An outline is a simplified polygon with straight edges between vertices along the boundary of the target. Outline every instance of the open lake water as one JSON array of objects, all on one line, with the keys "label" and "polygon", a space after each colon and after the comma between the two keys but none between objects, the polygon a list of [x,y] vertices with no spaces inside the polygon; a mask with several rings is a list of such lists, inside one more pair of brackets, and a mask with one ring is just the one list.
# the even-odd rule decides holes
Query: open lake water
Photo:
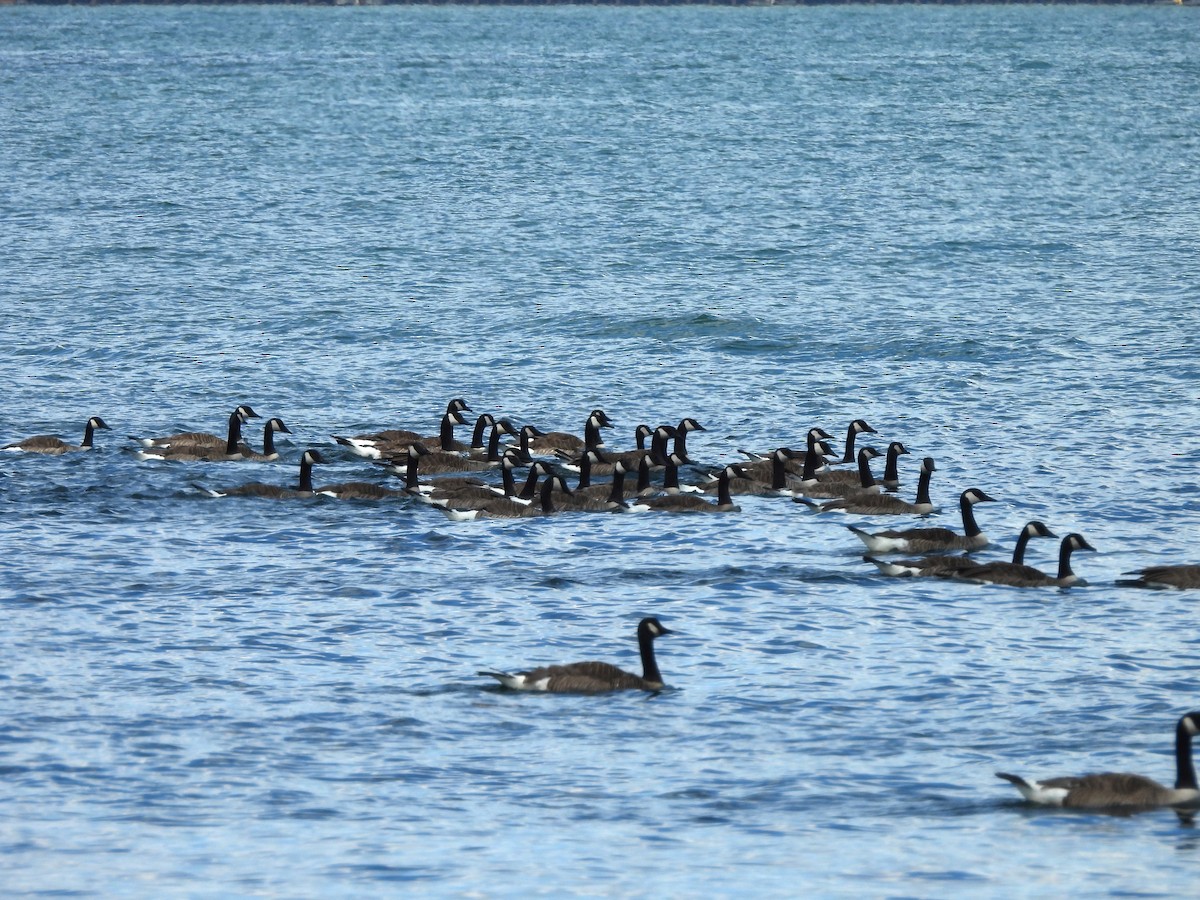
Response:
[{"label": "open lake water", "polygon": [[[0,457],[0,883],[4,896],[358,897],[413,893],[452,896],[1179,896],[1196,894],[1200,833],[1166,811],[1125,818],[1030,809],[993,771],[1045,776],[1119,768],[1171,781],[1174,721],[1199,705],[1200,595],[1117,587],[1120,573],[1154,563],[1199,562],[1200,28],[1197,8],[1166,5],[762,8],[424,7],[19,7],[0,10],[1,443],[49,431],[77,441],[89,415],[109,422],[92,454]],[[293,482],[302,448],[320,448],[317,482],[389,479],[330,438],[402,425],[433,432],[450,397],[521,424],[578,432],[594,406],[617,421],[607,446],[631,448],[635,426],[698,418],[687,478],[739,458],[738,448],[800,447],[811,425],[841,436],[857,416],[878,429],[859,444],[906,443],[902,492],[913,491],[920,457],[935,457],[933,522],[959,527],[958,492],[978,485],[998,500],[976,511],[1000,559],[1029,518],[1094,544],[1074,565],[1088,583],[1069,590],[1027,590],[879,576],[845,523],[777,497],[743,497],[741,513],[719,516],[570,514],[529,520],[456,523],[413,501],[211,499],[195,487]],[[506,693],[475,671],[600,657],[636,670],[635,623],[650,614],[678,632],[657,643],[668,691],[658,695],[542,696]],[[126,436],[222,430],[239,402],[288,424],[280,463],[139,463]],[[1028,562],[1053,570],[1057,542],[1031,543]]]}]

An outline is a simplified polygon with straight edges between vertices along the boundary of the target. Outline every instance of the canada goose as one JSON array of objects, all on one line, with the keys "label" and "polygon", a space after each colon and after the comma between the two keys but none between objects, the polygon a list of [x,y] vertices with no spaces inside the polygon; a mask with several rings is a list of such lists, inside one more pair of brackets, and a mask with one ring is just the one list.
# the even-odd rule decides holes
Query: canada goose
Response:
[{"label": "canada goose", "polygon": [[1130,572],[1121,573],[1127,575],[1137,575],[1132,579],[1118,579],[1116,585],[1153,588],[1193,589],[1200,588],[1200,565],[1184,565],[1167,565],[1153,566]]},{"label": "canada goose", "polygon": [[440,477],[418,485],[416,481],[415,468],[406,481],[406,490],[418,498],[435,505],[448,506],[463,509],[489,505],[498,499],[505,499],[527,506],[536,495],[538,477],[553,473],[544,463],[538,461],[531,466],[530,474],[522,491],[518,492],[515,482],[514,469],[524,464],[520,459],[518,450],[507,449],[501,464],[502,485],[498,487],[480,478],[468,477]]},{"label": "canada goose", "polygon": [[533,438],[529,444],[529,450],[540,455],[555,454],[562,452],[577,454],[605,446],[600,429],[614,427],[614,423],[602,409],[593,409],[585,421],[583,438],[567,432],[543,432]]},{"label": "canada goose", "polygon": [[[420,432],[406,429],[391,429],[378,432],[347,437],[333,435],[334,441],[355,453],[366,458],[377,459],[400,452],[410,443],[419,442],[442,443],[442,434],[433,439],[423,436]],[[443,435],[447,417],[454,419],[454,424],[467,424],[461,413],[471,411],[464,400],[456,398],[448,402],[442,420]]]},{"label": "canada goose", "polygon": [[242,425],[250,418],[261,418],[248,404],[240,405],[230,414],[226,437],[221,437],[215,434],[200,432],[186,432],[158,438],[130,438],[145,447],[159,447],[208,446],[216,448],[227,447],[236,447],[241,438]]},{"label": "canada goose", "polygon": [[[600,463],[593,462],[592,474],[606,474],[611,472],[614,464],[620,461],[628,472],[636,469],[642,457],[650,453],[651,449],[646,446],[646,440],[654,436],[655,430],[644,424],[639,424],[635,429],[636,449],[614,452],[605,450],[605,461]],[[577,471],[581,462],[581,453],[573,453],[565,451],[556,451],[556,455],[565,469]],[[666,436],[662,437],[662,451],[665,455]]]},{"label": "canada goose", "polygon": [[890,553],[894,552],[923,553],[956,550],[972,550],[984,547],[990,542],[977,525],[973,510],[975,504],[981,502],[994,502],[994,500],[980,489],[971,488],[962,492],[959,503],[964,531],[961,535],[948,528],[934,527],[888,530],[872,533],[855,526],[847,526],[866,546],[871,553]]},{"label": "canada goose", "polygon": [[274,445],[274,436],[276,432],[291,434],[290,430],[280,418],[276,417],[271,419],[264,425],[263,442],[263,450],[261,454],[244,444],[239,444],[239,451],[243,459],[253,461],[273,461],[279,459],[279,454]]},{"label": "canada goose", "polygon": [[161,439],[150,439],[151,443],[142,440],[143,448],[135,453],[138,460],[201,461],[235,461],[249,458],[242,452],[250,449],[241,443],[243,422],[249,418],[262,418],[249,407],[244,405],[234,410],[229,419],[227,436],[223,443],[217,436],[200,433],[187,433]]},{"label": "canada goose", "polygon": [[[474,458],[482,458],[494,465],[501,463],[503,456],[500,446],[500,440],[504,435],[517,436],[518,432],[508,419],[495,420],[494,417],[486,416],[492,419],[490,434],[485,446],[482,442],[482,438],[477,435],[473,437],[470,455]],[[476,431],[478,433],[478,421]],[[486,418],[482,415],[480,419]]]},{"label": "canada goose", "polygon": [[663,461],[664,469],[664,481],[661,491],[666,494],[671,495],[685,493],[703,493],[703,489],[696,485],[688,484],[681,484],[679,480],[679,467],[690,462],[685,458],[672,451]]},{"label": "canada goose", "polygon": [[341,500],[369,500],[388,499],[409,496],[408,492],[402,489],[395,489],[370,482],[356,481],[347,482],[323,486],[316,489],[314,493],[334,497]]},{"label": "canada goose", "polygon": [[[831,436],[820,427],[814,427],[809,429],[806,436],[806,449],[811,453],[819,443],[832,440]],[[769,462],[771,453],[757,452],[739,448],[738,452],[748,457],[748,461],[741,464],[749,471],[751,467]],[[803,466],[802,462],[793,462],[788,469],[794,474],[798,474]],[[798,461],[805,459],[804,454],[799,454],[795,457]],[[832,455],[832,450],[828,450],[827,455]]]},{"label": "canada goose", "polygon": [[[577,487],[568,498],[562,502],[565,509],[580,511],[628,511],[631,507],[624,501],[624,478],[627,470],[622,462],[618,461],[613,467],[613,476],[610,482]],[[589,455],[599,451],[588,451]]]},{"label": "canada goose", "polygon": [[878,494],[882,492],[882,487],[876,480],[870,467],[871,460],[883,455],[874,447],[862,447],[857,452],[858,462],[856,471],[852,480],[844,480],[828,476],[848,474],[850,472],[829,470],[816,473],[812,479],[802,478],[802,492],[806,498],[844,498],[869,494]]},{"label": "canada goose", "polygon": [[817,504],[805,497],[794,498],[794,502],[800,502],[820,512],[832,511],[868,515],[896,515],[903,514],[926,515],[935,509],[930,499],[929,488],[931,475],[936,468],[932,457],[926,457],[922,464],[917,494],[915,502],[910,503],[888,494],[862,493]]},{"label": "canada goose", "polygon": [[[868,554],[863,559],[874,564],[882,574],[896,576],[947,576],[952,577],[957,573],[980,565],[979,561],[966,555],[956,555],[952,556],[933,554],[916,559],[882,560]],[[1031,521],[1024,526],[1018,536],[1012,555],[1011,565],[1022,565],[1027,542],[1032,537],[1056,537],[1045,525],[1038,521]]]},{"label": "canada goose", "polygon": [[1071,554],[1077,550],[1095,551],[1093,547],[1078,533],[1071,533],[1061,540],[1057,576],[1050,576],[1033,567],[1000,562],[975,566],[953,573],[954,578],[980,583],[988,583],[1022,587],[1054,586],[1067,587],[1080,581],[1071,569]]},{"label": "canada goose", "polygon": [[845,448],[842,459],[837,462],[844,464],[850,464],[856,461],[855,449],[856,437],[862,433],[874,434],[878,432],[863,419],[855,419],[848,425],[845,443]]},{"label": "canada goose", "polygon": [[690,432],[707,430],[693,418],[687,417],[679,422],[674,431],[674,437],[673,451],[685,464],[690,462],[687,452],[686,439]]},{"label": "canada goose", "polygon": [[[886,452],[885,471],[882,479],[871,478],[870,485],[866,484],[861,468],[862,450],[857,451],[860,464],[858,471],[843,469],[827,469],[816,475],[818,485],[833,492],[830,496],[846,496],[846,488],[851,492],[868,489],[874,492],[881,492],[884,487],[899,487],[898,460],[900,455],[906,455],[910,452],[899,440],[890,443]],[[821,496],[814,492],[808,496]]]},{"label": "canada goose", "polygon": [[[492,466],[488,461],[469,457],[453,451],[429,450],[422,442],[415,442],[402,448],[397,455],[388,457],[382,462],[392,474],[408,476],[409,469],[419,463],[420,471],[426,475],[490,470]],[[415,446],[420,448],[416,454],[412,453]],[[392,445],[388,445],[389,451],[393,449]]]},{"label": "canada goose", "polygon": [[86,423],[82,442],[78,445],[68,444],[55,435],[40,435],[27,438],[17,442],[0,447],[0,450],[36,453],[44,455],[60,455],[70,452],[91,450],[93,446],[94,430],[110,430],[108,425],[99,416],[92,416]]},{"label": "canada goose", "polygon": [[528,424],[519,428],[518,435],[518,443],[515,449],[519,452],[523,462],[527,464],[532,463],[533,457],[531,446],[533,439],[545,434],[538,427]]},{"label": "canada goose", "polygon": [[438,506],[447,517],[454,521],[466,521],[484,518],[520,518],[554,514],[559,511],[554,502],[553,495],[555,491],[568,496],[571,492],[562,476],[552,475],[545,479],[539,490],[540,503],[524,505],[514,502],[509,498],[497,496],[494,501],[470,508],[455,508],[453,504],[444,507]]},{"label": "canada goose", "polygon": [[721,472],[718,479],[717,498],[715,503],[695,494],[689,493],[669,494],[646,498],[639,501],[639,505],[645,506],[652,510],[672,512],[692,512],[707,513],[740,511],[740,507],[733,503],[730,491],[730,479],[740,476],[741,468],[736,464],[726,466]]},{"label": "canada goose", "polygon": [[1145,810],[1167,806],[1195,806],[1200,804],[1200,796],[1191,751],[1192,739],[1200,730],[1200,712],[1190,712],[1179,719],[1176,729],[1175,744],[1176,779],[1173,790],[1143,775],[1110,772],[1071,777],[1061,777],[1038,781],[1029,781],[1019,776],[998,772],[996,776],[1013,784],[1026,800],[1036,804],[1087,809]]},{"label": "canada goose", "polygon": [[221,490],[215,490],[196,485],[197,488],[213,497],[250,496],[280,499],[301,498],[313,496],[312,468],[314,464],[326,462],[316,450],[307,450],[301,455],[299,480],[297,488],[289,488],[258,482],[252,482],[232,488]]},{"label": "canada goose", "polygon": [[794,482],[790,487],[787,462],[805,454],[785,447],[781,447],[772,452],[768,459],[739,464],[743,475],[730,481],[731,494],[754,495],[783,494],[792,495],[799,484]]},{"label": "canada goose", "polygon": [[422,496],[426,498],[438,491],[447,493],[461,488],[487,486],[487,482],[475,476],[461,476],[439,477],[420,482],[420,475],[442,475],[475,471],[485,471],[491,468],[489,463],[456,454],[430,451],[420,442],[408,445],[403,455],[391,458],[385,464],[387,472],[404,477],[404,491],[413,496]]},{"label": "canada goose", "polygon": [[637,633],[643,672],[640,676],[625,671],[607,662],[589,661],[544,667],[522,672],[512,673],[493,671],[482,671],[477,674],[495,678],[504,686],[514,690],[571,693],[599,693],[620,690],[639,690],[655,692],[664,689],[664,684],[654,655],[653,642],[659,636],[672,633],[656,617],[646,617],[639,623]]}]

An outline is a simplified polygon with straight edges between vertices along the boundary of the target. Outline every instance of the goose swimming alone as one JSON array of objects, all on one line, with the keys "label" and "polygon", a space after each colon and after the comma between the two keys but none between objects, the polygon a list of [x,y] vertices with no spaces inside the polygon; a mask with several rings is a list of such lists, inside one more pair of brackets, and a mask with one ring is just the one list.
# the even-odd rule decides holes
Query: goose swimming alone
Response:
[{"label": "goose swimming alone", "polygon": [[35,453],[55,456],[78,451],[89,451],[93,448],[94,430],[110,430],[108,425],[98,416],[93,416],[87,421],[82,442],[76,445],[65,442],[55,435],[37,435],[0,447],[3,451]]},{"label": "goose swimming alone", "polygon": [[1200,730],[1200,712],[1191,712],[1177,720],[1175,743],[1176,778],[1174,788],[1169,788],[1145,776],[1125,773],[1102,773],[1071,777],[1060,777],[1039,781],[1032,781],[1016,775],[998,772],[996,776],[1013,784],[1026,800],[1036,804],[1083,809],[1118,809],[1124,811],[1143,810],[1169,806],[1200,806],[1200,796],[1192,756],[1192,739]]},{"label": "goose swimming alone", "polygon": [[479,675],[492,677],[512,690],[588,694],[624,690],[660,691],[665,687],[656,660],[653,643],[656,638],[671,633],[656,617],[642,618],[638,626],[637,635],[643,671],[641,676],[623,670],[613,664],[597,661],[588,661],[544,667],[521,672],[479,671]]}]

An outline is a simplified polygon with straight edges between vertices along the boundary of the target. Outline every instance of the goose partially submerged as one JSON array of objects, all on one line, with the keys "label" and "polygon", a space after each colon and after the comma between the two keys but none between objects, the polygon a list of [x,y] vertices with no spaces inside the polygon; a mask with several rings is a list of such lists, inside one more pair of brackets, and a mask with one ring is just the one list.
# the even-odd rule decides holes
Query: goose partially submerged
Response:
[{"label": "goose partially submerged", "polygon": [[1179,719],[1176,727],[1175,748],[1176,775],[1174,788],[1169,788],[1143,775],[1111,772],[1070,777],[1060,777],[1037,781],[1006,773],[997,772],[996,776],[1013,784],[1026,800],[1038,804],[1070,808],[1131,811],[1167,807],[1200,807],[1200,796],[1192,756],[1192,739],[1200,730],[1200,712],[1190,712]]},{"label": "goose partially submerged", "polygon": [[87,421],[82,442],[77,445],[64,442],[56,435],[38,435],[0,447],[0,450],[15,452],[26,452],[47,455],[60,455],[71,452],[93,450],[94,430],[109,430],[109,426],[98,416],[93,416]]},{"label": "goose partially submerged", "polygon": [[642,676],[625,671],[610,663],[595,661],[588,661],[544,667],[521,672],[480,671],[479,675],[492,677],[512,690],[566,693],[600,693],[623,690],[661,691],[665,686],[656,661],[653,644],[655,639],[671,632],[657,618],[647,617],[640,621],[637,632],[642,668]]}]

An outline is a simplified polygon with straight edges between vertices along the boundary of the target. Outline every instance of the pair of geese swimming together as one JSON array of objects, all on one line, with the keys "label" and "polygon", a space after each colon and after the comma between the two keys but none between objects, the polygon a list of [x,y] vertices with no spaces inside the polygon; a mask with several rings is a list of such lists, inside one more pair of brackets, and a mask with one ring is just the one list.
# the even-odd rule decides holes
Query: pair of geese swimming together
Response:
[{"label": "pair of geese swimming together", "polygon": [[[1200,730],[1199,711],[1188,713],[1179,719],[1176,730],[1176,779],[1173,789],[1142,775],[1123,773],[1103,773],[1035,780],[999,772],[996,776],[1012,783],[1026,800],[1037,804],[1081,809],[1140,810],[1168,806],[1185,808],[1200,806],[1200,794],[1192,757],[1192,739]],[[655,617],[641,619],[637,632],[643,671],[641,677],[606,662],[590,661],[544,667],[514,673],[485,671],[478,674],[495,678],[504,686],[514,690],[566,693],[597,693],[620,690],[661,691],[664,685],[652,645],[656,638],[671,632]]]},{"label": "pair of geese swimming together", "polygon": [[[860,418],[848,425],[841,463],[857,462],[857,470],[826,468],[831,436],[820,428],[809,429],[804,452],[781,448],[769,453],[742,452],[748,460],[724,468],[705,486],[679,485],[678,468],[687,463],[687,433],[706,430],[691,417],[676,426],[637,427],[637,449],[615,454],[602,450],[601,429],[614,426],[603,410],[593,410],[585,420],[583,438],[567,432],[543,432],[530,425],[517,430],[506,420],[480,415],[470,446],[454,441],[454,427],[466,424],[467,403],[458,397],[448,402],[438,436],[426,436],[415,430],[396,429],[351,437],[334,436],[335,441],[359,456],[387,461],[392,471],[406,476],[405,489],[397,490],[370,482],[356,481],[313,487],[312,465],[325,461],[316,450],[305,451],[301,459],[299,484],[294,488],[255,482],[220,491],[197,486],[213,496],[303,497],[319,493],[346,499],[373,499],[419,494],[453,519],[526,517],[561,509],[658,510],[685,512],[726,512],[738,510],[732,495],[782,493],[819,512],[848,512],[872,515],[927,514],[934,509],[929,496],[930,477],[937,468],[932,457],[923,459],[915,502],[884,492],[898,487],[897,459],[909,452],[899,441],[889,444],[883,478],[876,479],[869,464],[884,453],[870,447],[855,448],[856,436],[878,432]],[[1094,549],[1081,535],[1072,532],[1061,540],[1057,573],[1049,574],[1024,564],[1025,545],[1033,537],[1055,537],[1044,524],[1032,520],[1019,533],[1011,561],[980,563],[965,555],[990,543],[974,520],[973,505],[993,499],[974,487],[960,496],[963,533],[944,528],[917,528],[873,533],[849,526],[868,548],[866,559],[888,576],[926,576],[1019,586],[1069,586],[1079,580],[1070,566],[1073,552]],[[292,433],[279,417],[266,420],[261,453],[242,440],[243,424],[259,415],[245,403],[230,413],[226,435],[189,431],[156,438],[136,438],[139,459],[276,461],[275,435]],[[1183,589],[1200,589],[1200,565],[1165,565],[1127,572],[1118,585]],[[5,445],[0,450],[56,455],[92,449],[96,430],[111,430],[101,417],[88,419],[81,444],[71,444],[54,435],[41,435]],[[580,487],[573,490],[545,465],[534,465],[533,454],[547,455],[580,471]],[[524,491],[511,490],[507,476],[517,465],[532,465],[531,472],[547,476],[539,492],[528,480]],[[504,491],[468,474],[497,466],[507,477]],[[421,487],[413,476],[418,465],[425,474],[466,473],[452,490],[453,478],[436,477]],[[649,488],[650,463],[665,470],[662,490]],[[612,483],[592,485],[587,476],[606,468],[614,474]],[[519,436],[520,444],[501,454],[498,440],[505,434]],[[882,554],[925,553],[923,557],[884,561]],[[624,475],[638,471],[637,487],[623,485]],[[484,441],[485,428],[492,427],[491,439]],[[427,453],[423,442],[437,445]]]},{"label": "pair of geese swimming together", "polygon": [[[1176,776],[1173,788],[1142,775],[1110,772],[1035,780],[1001,772],[995,774],[1014,785],[1026,800],[1035,804],[1070,808],[1130,812],[1165,807],[1192,809],[1200,806],[1200,793],[1192,757],[1192,739],[1200,730],[1200,710],[1183,715],[1177,722],[1175,741]],[[638,623],[637,636],[642,666],[642,675],[625,671],[612,664],[593,660],[541,667],[518,672],[482,671],[477,674],[494,678],[507,688],[519,691],[584,694],[594,694],[625,690],[660,691],[665,687],[654,652],[654,640],[671,632],[655,617],[646,617]]]}]

